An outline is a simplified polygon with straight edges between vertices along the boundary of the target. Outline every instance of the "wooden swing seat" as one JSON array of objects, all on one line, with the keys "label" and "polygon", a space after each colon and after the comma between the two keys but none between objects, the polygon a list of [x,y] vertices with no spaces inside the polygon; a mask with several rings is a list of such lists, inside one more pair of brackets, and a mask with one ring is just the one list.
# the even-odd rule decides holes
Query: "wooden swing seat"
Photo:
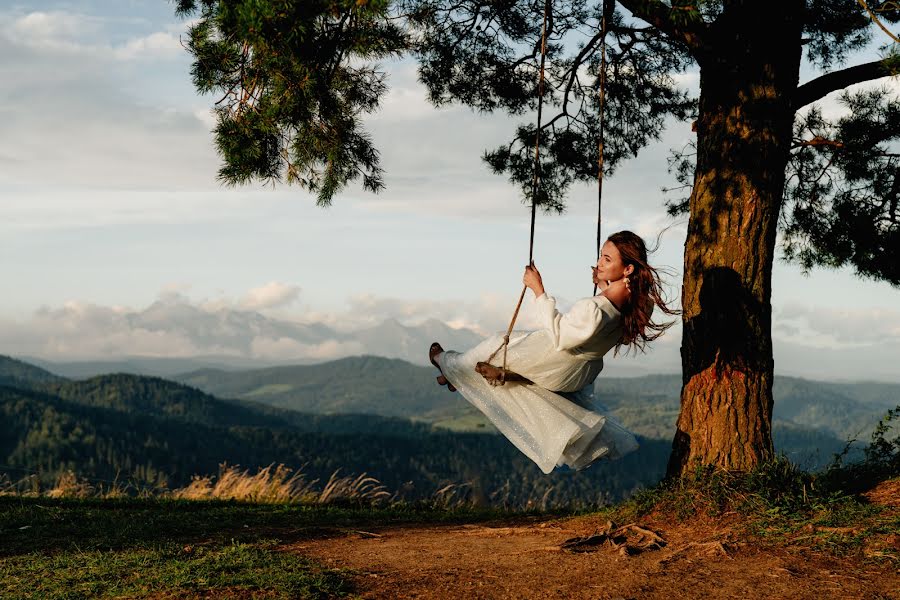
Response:
[{"label": "wooden swing seat", "polygon": [[476,364],[475,369],[491,386],[501,386],[507,383],[532,384],[533,382],[521,375],[509,370],[495,366],[483,361]]}]

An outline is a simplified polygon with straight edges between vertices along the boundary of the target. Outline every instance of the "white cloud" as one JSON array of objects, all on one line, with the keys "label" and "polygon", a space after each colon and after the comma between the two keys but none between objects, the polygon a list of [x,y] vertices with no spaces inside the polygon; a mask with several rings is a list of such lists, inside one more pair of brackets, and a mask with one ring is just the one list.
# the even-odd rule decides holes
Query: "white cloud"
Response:
[{"label": "white cloud", "polygon": [[787,341],[823,348],[857,347],[896,342],[900,342],[900,311],[887,308],[825,308],[791,303],[778,310],[775,316],[782,328],[780,334]]},{"label": "white cloud", "polygon": [[177,56],[185,51],[178,36],[168,32],[156,32],[149,35],[129,40],[125,45],[114,49],[114,56],[121,60],[132,60],[140,58],[169,58]]},{"label": "white cloud", "polygon": [[[246,308],[245,298],[254,297],[263,308],[291,298],[297,288],[279,283],[262,286],[238,301],[223,299],[213,302],[188,298],[183,284],[170,285],[151,306],[141,309],[103,306],[84,302],[68,302],[57,308],[41,308],[24,322],[0,321],[0,353],[60,360],[117,359],[132,356],[180,358],[217,356],[282,363],[330,360],[350,355],[374,354],[427,364],[425,350],[431,341],[439,340],[448,348],[465,350],[490,334],[505,330],[512,308],[509,297],[486,296],[470,302],[412,301],[368,295],[350,298],[347,311],[327,313],[302,312],[290,317],[274,317]],[[900,360],[900,315],[895,311],[849,311],[791,306],[776,312],[774,332],[775,373],[829,380],[899,380],[896,365]],[[610,356],[606,360],[606,376],[623,376],[680,371],[681,328],[679,323],[651,345],[647,354]],[[530,300],[525,302],[516,329],[536,329],[537,325]],[[564,312],[572,303],[561,298],[559,305]],[[824,339],[821,332],[831,327],[831,338]],[[880,334],[858,335],[875,327]]]},{"label": "white cloud", "polygon": [[27,46],[60,50],[76,48],[80,46],[79,41],[99,33],[102,28],[102,19],[95,17],[58,11],[51,12],[33,12],[20,17],[8,16],[0,16],[0,24],[4,25],[9,39],[23,45]]},{"label": "white cloud", "polygon": [[[478,334],[448,327],[433,319],[413,328],[391,320],[393,315],[402,315],[406,320],[419,321],[431,316],[428,311],[429,302],[406,304],[388,299],[365,299],[349,313],[336,313],[316,321],[308,315],[290,318],[268,316],[258,311],[289,305],[298,298],[299,287],[277,282],[272,282],[251,290],[239,300],[192,300],[186,293],[190,286],[182,283],[169,284],[161,292],[157,301],[142,309],[103,306],[86,302],[70,301],[57,308],[45,307],[34,312],[28,320],[17,322],[0,320],[0,353],[35,356],[59,360],[107,359],[131,356],[169,357],[226,356],[283,361],[324,360],[365,353],[396,357],[423,363],[430,336],[447,337],[464,346],[479,338]],[[364,306],[379,307],[363,319],[347,318]],[[328,326],[327,322],[355,323],[354,330],[338,331]],[[384,315],[384,319],[374,319],[375,314]]]},{"label": "white cloud", "polygon": [[[329,314],[313,313],[314,317],[332,323],[339,328],[357,329],[363,327],[370,327],[389,319],[393,319],[406,324],[420,324],[425,321],[434,319],[443,322],[456,329],[469,329],[485,336],[506,329],[515,307],[517,289],[507,297],[496,294],[483,294],[476,300],[470,301],[448,300],[413,300],[364,294],[353,295],[346,301],[350,308],[345,312]],[[517,322],[516,328],[535,328],[538,324],[530,295],[523,303]],[[564,298],[562,304],[568,303]]]},{"label": "white cloud", "polygon": [[296,301],[299,296],[300,288],[296,286],[273,281],[261,287],[250,290],[246,296],[239,303],[240,307],[247,310],[262,310],[270,308],[282,307],[290,304]]},{"label": "white cloud", "polygon": [[82,60],[102,61],[107,60],[131,61],[138,59],[170,59],[181,55],[184,51],[179,38],[187,30],[188,23],[167,25],[164,30],[132,37],[120,44],[104,43],[103,39],[108,39],[108,30],[123,27],[123,20],[59,11],[45,12],[33,12],[22,15],[0,14],[0,37],[4,37],[8,42],[21,49],[28,49],[52,56],[76,55]]}]

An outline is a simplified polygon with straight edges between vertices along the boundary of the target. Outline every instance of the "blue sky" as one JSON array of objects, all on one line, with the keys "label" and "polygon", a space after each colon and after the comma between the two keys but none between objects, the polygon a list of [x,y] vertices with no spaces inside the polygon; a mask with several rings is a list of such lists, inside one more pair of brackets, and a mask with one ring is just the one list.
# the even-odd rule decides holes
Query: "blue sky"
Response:
[{"label": "blue sky", "polygon": [[[435,110],[426,101],[412,62],[389,63],[391,90],[381,110],[367,121],[387,173],[387,189],[376,197],[351,186],[327,209],[316,208],[312,197],[297,188],[254,186],[225,190],[214,181],[218,163],[210,135],[212,97],[197,96],[189,80],[190,60],[178,42],[186,27],[165,0],[95,1],[4,3],[0,11],[0,74],[8,84],[0,88],[0,264],[5,293],[0,296],[0,353],[39,356],[58,360],[136,355],[228,354],[229,348],[205,346],[173,326],[136,327],[133,317],[161,303],[173,312],[190,307],[214,314],[253,313],[267,319],[324,324],[347,331],[393,317],[410,326],[430,318],[483,332],[504,328],[520,289],[521,269],[528,256],[528,210],[505,179],[491,175],[480,159],[481,152],[506,140],[517,120],[502,115],[482,116],[458,106]],[[808,275],[780,261],[774,266],[773,299],[776,372],[822,378],[900,380],[900,291],[885,284],[860,280],[847,271],[816,271]],[[662,140],[617,172],[604,188],[605,232],[628,227],[650,238],[671,224],[654,261],[673,268],[671,294],[678,296],[685,225],[666,218],[660,188],[673,183],[665,168],[668,150],[690,140],[689,124],[672,124]],[[569,302],[589,292],[595,230],[595,188],[573,188],[566,216],[539,216],[535,255],[549,291]],[[646,370],[678,370],[679,333],[675,330],[649,355],[633,362]],[[282,359],[300,358],[306,350],[274,341],[250,347],[283,348]],[[823,102],[826,110],[841,110],[832,97]],[[696,74],[686,74],[683,84],[696,87]],[[334,357],[347,349],[332,345]]]}]

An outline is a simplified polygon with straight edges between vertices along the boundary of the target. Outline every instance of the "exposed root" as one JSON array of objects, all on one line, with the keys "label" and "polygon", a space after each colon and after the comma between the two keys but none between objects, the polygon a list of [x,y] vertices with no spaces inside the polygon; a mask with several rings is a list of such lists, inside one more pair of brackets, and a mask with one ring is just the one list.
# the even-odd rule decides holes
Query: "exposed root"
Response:
[{"label": "exposed root", "polygon": [[589,536],[572,538],[562,543],[561,548],[570,552],[591,552],[603,546],[619,552],[623,556],[635,555],[648,550],[657,550],[666,546],[666,540],[654,531],[633,523],[616,528],[610,520],[603,531]]},{"label": "exposed root", "polygon": [[711,541],[707,542],[690,542],[679,548],[674,550],[670,554],[659,561],[660,564],[667,564],[679,558],[690,549],[695,548],[699,548],[707,555],[720,555],[732,560],[734,560],[725,545],[722,541]]}]

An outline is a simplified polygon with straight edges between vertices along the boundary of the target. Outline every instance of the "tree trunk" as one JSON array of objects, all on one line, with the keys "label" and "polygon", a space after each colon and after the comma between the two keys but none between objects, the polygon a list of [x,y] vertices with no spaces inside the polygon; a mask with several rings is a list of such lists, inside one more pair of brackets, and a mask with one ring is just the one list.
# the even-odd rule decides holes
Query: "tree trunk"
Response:
[{"label": "tree trunk", "polygon": [[799,15],[803,2],[760,0],[728,2],[713,29],[709,55],[701,61],[700,111],[697,126],[697,159],[686,245],[682,296],[683,320],[681,409],[668,468],[668,477],[683,476],[696,463],[734,471],[746,471],[773,454],[771,431],[773,362],[771,332],[771,276],[778,218],[785,184],[785,171],[792,139],[793,109],[790,98],[798,83],[801,45]]}]

